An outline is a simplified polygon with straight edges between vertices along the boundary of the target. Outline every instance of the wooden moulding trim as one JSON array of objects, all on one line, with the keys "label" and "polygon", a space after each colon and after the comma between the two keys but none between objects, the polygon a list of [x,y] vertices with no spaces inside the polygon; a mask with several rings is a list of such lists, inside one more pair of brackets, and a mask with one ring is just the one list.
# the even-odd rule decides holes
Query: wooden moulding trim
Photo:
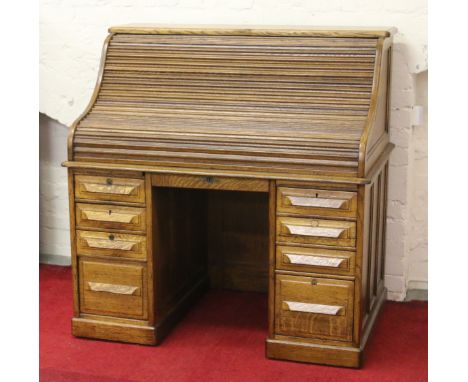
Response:
[{"label": "wooden moulding trim", "polygon": [[112,33],[107,36],[104,42],[101,55],[101,58],[98,75],[95,87],[91,98],[86,108],[83,112],[73,123],[70,127],[67,139],[68,151],[68,160],[73,160],[73,143],[75,131],[78,124],[90,111],[95,102],[100,91],[104,70],[105,63],[106,59],[108,46],[110,41],[114,34]]},{"label": "wooden moulding trim", "polygon": [[189,35],[256,36],[315,37],[337,37],[360,38],[373,38],[388,37],[396,33],[396,28],[390,27],[332,27],[322,26],[318,27],[308,26],[298,26],[294,27],[286,26],[233,25],[174,25],[133,24],[129,25],[114,26],[109,28],[109,32],[114,33],[145,34],[154,34],[169,35],[178,34]]},{"label": "wooden moulding trim", "polygon": [[287,175],[283,174],[253,172],[247,171],[205,169],[165,167],[154,166],[126,165],[103,163],[84,162],[72,161],[64,161],[61,166],[75,169],[108,170],[139,172],[171,174],[196,175],[207,176],[215,176],[239,178],[271,179],[278,180],[295,181],[316,182],[346,184],[354,184],[361,185],[370,184],[373,176],[387,160],[395,145],[390,142],[369,171],[366,177],[352,177],[325,175],[299,175],[291,174]]},{"label": "wooden moulding trim", "polygon": [[387,162],[390,155],[395,146],[394,144],[390,143],[389,143],[376,161],[368,172],[365,179],[369,181],[365,184],[370,184],[375,175],[376,175]]},{"label": "wooden moulding trim", "polygon": [[183,168],[150,166],[128,165],[123,165],[104,163],[98,163],[71,161],[64,161],[61,166],[71,168],[116,170],[171,174],[197,175],[206,176],[216,176],[229,177],[246,178],[267,179],[297,181],[334,183],[357,184],[366,184],[370,183],[370,179],[353,177],[325,175],[301,175],[289,174],[265,173],[245,171],[206,169]]}]

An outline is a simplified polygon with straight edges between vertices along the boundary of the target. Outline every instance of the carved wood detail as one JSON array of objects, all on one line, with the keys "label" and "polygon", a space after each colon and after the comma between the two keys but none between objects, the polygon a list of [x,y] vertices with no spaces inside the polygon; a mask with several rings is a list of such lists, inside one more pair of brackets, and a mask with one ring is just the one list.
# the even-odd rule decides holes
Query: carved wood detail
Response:
[{"label": "carved wood detail", "polygon": [[128,195],[132,194],[135,190],[136,186],[124,185],[105,185],[93,183],[83,183],[83,187],[87,192],[94,193],[104,193],[111,194]]},{"label": "carved wood detail", "polygon": [[338,228],[311,227],[292,225],[286,225],[286,226],[291,234],[295,235],[308,236],[322,237],[333,238],[339,238],[346,229]]},{"label": "carved wood detail", "polygon": [[285,253],[284,256],[288,259],[291,264],[296,264],[325,267],[339,268],[346,263],[346,258],[337,258],[321,256],[307,255],[301,255]]},{"label": "carved wood detail", "polygon": [[119,212],[114,212],[111,208],[106,212],[102,211],[90,210],[83,210],[82,213],[84,218],[88,220],[111,222],[129,223],[134,222],[136,218],[140,215],[126,212],[125,213]]},{"label": "carved wood detail", "polygon": [[139,288],[140,287],[134,286],[123,285],[103,283],[93,282],[88,282],[89,289],[95,292],[104,292],[116,294],[129,295],[135,295]]},{"label": "carved wood detail", "polygon": [[307,244],[321,244],[338,246],[343,247],[354,247],[356,240],[356,223],[348,221],[321,219],[316,219],[292,217],[277,216],[277,242],[289,245],[288,242],[302,243]]},{"label": "carved wood detail", "polygon": [[347,201],[342,199],[334,199],[316,198],[296,196],[288,196],[286,197],[289,201],[292,206],[310,207],[331,208],[338,209],[343,207]]},{"label": "carved wood detail", "polygon": [[95,248],[112,249],[116,249],[124,251],[130,251],[135,249],[138,243],[136,242],[121,240],[111,240],[107,239],[92,238],[88,237],[83,239],[89,247]]},{"label": "carved wood detail", "polygon": [[304,303],[300,302],[287,301],[283,301],[283,309],[292,311],[309,313],[318,314],[332,315],[334,316],[339,315],[343,308],[342,306],[338,306],[319,304]]},{"label": "carved wood detail", "polygon": [[77,227],[82,228],[115,229],[137,231],[144,231],[146,224],[146,213],[144,208],[98,204],[90,204],[76,203],[76,215]]},{"label": "carved wood detail", "polygon": [[145,198],[144,179],[126,178],[115,176],[105,176],[75,175],[75,181],[76,197],[79,199],[84,199],[110,201],[145,204]]},{"label": "carved wood detail", "polygon": [[145,260],[147,251],[146,247],[147,243],[146,237],[143,235],[127,234],[114,232],[77,230],[77,250],[79,255],[116,257],[140,260]]}]

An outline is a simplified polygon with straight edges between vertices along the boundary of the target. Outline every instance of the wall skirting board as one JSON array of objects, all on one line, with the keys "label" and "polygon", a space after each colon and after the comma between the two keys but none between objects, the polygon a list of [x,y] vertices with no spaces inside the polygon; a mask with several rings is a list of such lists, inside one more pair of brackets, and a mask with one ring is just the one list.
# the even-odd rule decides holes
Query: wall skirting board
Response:
[{"label": "wall skirting board", "polygon": [[67,256],[54,255],[46,254],[40,254],[39,257],[39,262],[42,264],[54,265],[63,266],[71,266],[71,257]]},{"label": "wall skirting board", "polygon": [[408,289],[407,292],[406,296],[405,301],[412,301],[416,300],[421,301],[428,301],[428,290],[426,289]]}]

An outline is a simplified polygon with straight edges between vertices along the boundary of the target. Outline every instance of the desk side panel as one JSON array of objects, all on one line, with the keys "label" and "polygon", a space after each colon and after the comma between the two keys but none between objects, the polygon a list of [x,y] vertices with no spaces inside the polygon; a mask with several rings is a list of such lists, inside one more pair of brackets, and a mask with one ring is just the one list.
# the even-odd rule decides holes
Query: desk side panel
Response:
[{"label": "desk side panel", "polygon": [[367,176],[389,144],[390,93],[391,77],[392,49],[392,38],[379,39],[376,62],[374,83],[373,88],[373,94],[366,128],[361,139],[359,171],[358,176]]}]

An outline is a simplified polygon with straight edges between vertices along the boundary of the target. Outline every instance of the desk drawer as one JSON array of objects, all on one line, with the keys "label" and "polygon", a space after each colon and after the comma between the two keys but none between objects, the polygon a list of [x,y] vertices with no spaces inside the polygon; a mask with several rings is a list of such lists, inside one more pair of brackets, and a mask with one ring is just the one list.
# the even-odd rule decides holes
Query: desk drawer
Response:
[{"label": "desk drawer", "polygon": [[355,252],[346,251],[330,250],[315,248],[289,247],[287,246],[277,246],[276,257],[276,265],[278,269],[316,273],[324,273],[344,275],[354,275]]},{"label": "desk drawer", "polygon": [[278,241],[284,241],[296,243],[329,245],[336,246],[351,247],[355,247],[356,229],[356,222],[341,221],[318,219],[295,218],[285,217],[277,217],[277,237]]},{"label": "desk drawer", "polygon": [[353,301],[354,285],[352,281],[282,275],[276,275],[275,325],[276,333],[291,336],[347,341],[352,341],[353,309]]},{"label": "desk drawer", "polygon": [[295,188],[279,187],[277,194],[277,212],[307,215],[315,215],[331,217],[335,216],[342,217],[355,217],[357,208],[357,195],[355,192],[335,191],[316,189]]},{"label": "desk drawer", "polygon": [[133,203],[145,203],[145,188],[143,179],[138,179],[114,177],[75,175],[75,197],[78,199],[84,199],[110,201],[126,202]]},{"label": "desk drawer", "polygon": [[77,253],[80,255],[95,255],[144,260],[146,260],[146,237],[142,235],[135,235],[105,232],[91,231],[85,231],[77,230]]},{"label": "desk drawer", "polygon": [[78,228],[89,228],[112,229],[138,231],[144,231],[146,226],[146,213],[144,208],[126,207],[111,205],[103,205],[76,203],[76,224]]},{"label": "desk drawer", "polygon": [[79,263],[80,297],[80,311],[84,313],[97,314],[139,319],[147,319],[147,314],[146,269],[144,265],[135,265],[96,261],[90,261],[81,259]]}]

